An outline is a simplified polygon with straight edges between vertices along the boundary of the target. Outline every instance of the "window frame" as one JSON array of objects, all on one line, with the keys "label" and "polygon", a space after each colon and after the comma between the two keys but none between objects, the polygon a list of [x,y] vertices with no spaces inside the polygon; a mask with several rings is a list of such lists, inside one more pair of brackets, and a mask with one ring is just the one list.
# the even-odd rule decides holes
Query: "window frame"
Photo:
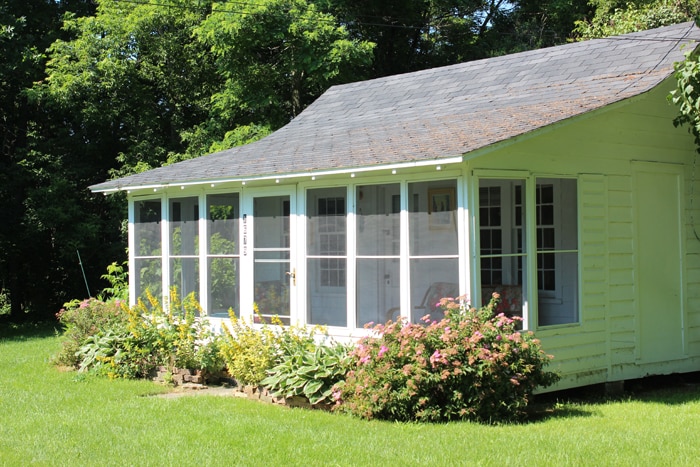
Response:
[{"label": "window frame", "polygon": [[[565,174],[533,173],[528,171],[508,170],[474,169],[472,172],[470,192],[473,230],[474,234],[470,246],[473,252],[471,287],[475,297],[481,297],[481,260],[480,195],[481,181],[488,180],[523,181],[524,190],[525,226],[524,252],[523,258],[526,263],[523,267],[523,289],[522,316],[524,329],[547,329],[560,326],[566,327],[579,325],[582,321],[581,292],[581,207],[581,178],[576,174]],[[547,254],[576,254],[576,279],[575,309],[572,313],[573,318],[571,322],[556,324],[540,325],[540,303],[562,303],[561,290],[556,286],[553,295],[539,290],[537,259],[541,251],[537,246],[537,203],[536,192],[538,180],[552,181],[571,180],[576,181],[576,229],[576,249],[561,249],[555,237],[555,250],[546,250]],[[555,283],[561,283],[561,267],[556,267]],[[515,210],[515,198],[510,203]],[[511,227],[515,227],[515,223],[511,221]],[[561,219],[555,221],[555,227]],[[556,212],[562,208],[553,210]]]}]

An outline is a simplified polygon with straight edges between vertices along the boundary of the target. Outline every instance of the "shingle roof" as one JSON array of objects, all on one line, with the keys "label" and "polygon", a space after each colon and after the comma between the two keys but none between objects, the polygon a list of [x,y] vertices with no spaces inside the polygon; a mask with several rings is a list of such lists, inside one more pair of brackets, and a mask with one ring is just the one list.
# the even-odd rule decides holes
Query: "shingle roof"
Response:
[{"label": "shingle roof", "polygon": [[332,87],[290,123],[261,141],[92,186],[92,191],[106,191],[161,184],[199,182],[301,173],[443,159],[458,156],[648,91],[673,73],[673,63],[684,59],[681,44],[700,39],[700,29],[690,22],[631,34],[570,44]]}]

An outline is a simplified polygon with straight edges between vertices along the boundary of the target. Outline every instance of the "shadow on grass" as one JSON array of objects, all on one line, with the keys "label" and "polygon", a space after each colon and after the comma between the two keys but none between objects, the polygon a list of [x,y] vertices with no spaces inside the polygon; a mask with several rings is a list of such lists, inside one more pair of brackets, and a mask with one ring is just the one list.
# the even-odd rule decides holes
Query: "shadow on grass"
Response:
[{"label": "shadow on grass", "polygon": [[596,414],[595,404],[633,401],[658,404],[671,405],[685,404],[700,401],[700,372],[657,376],[651,376],[639,379],[625,381],[623,391],[618,393],[608,393],[603,384],[589,386],[537,395],[530,407],[526,423],[537,422],[560,418],[589,417]]},{"label": "shadow on grass", "polygon": [[54,336],[61,331],[59,323],[50,321],[34,323],[31,322],[18,324],[0,319],[0,341],[25,341],[33,339],[50,337]]}]

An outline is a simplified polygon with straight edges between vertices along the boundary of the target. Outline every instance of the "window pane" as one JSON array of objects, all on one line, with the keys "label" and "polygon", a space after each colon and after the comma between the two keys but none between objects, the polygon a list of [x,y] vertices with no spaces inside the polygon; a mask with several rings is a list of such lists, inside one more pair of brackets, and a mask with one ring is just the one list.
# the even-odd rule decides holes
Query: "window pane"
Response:
[{"label": "window pane", "polygon": [[381,185],[361,186],[356,189],[357,243],[357,250],[359,256],[380,256],[399,255],[399,241],[400,216],[399,205],[400,187],[398,183],[389,185]]},{"label": "window pane", "polygon": [[346,188],[335,188],[309,190],[307,194],[307,243],[309,255],[319,255],[344,256],[346,251],[346,221],[345,196]]},{"label": "window pane", "polygon": [[180,297],[183,298],[193,292],[195,293],[195,298],[199,301],[199,262],[198,258],[171,258],[170,267],[171,286],[176,288]]},{"label": "window pane", "polygon": [[254,256],[254,300],[261,315],[265,318],[276,316],[280,317],[285,324],[289,324],[290,307],[289,274],[289,251],[255,251]]},{"label": "window pane", "polygon": [[[523,304],[523,261],[526,253],[524,249],[525,201],[524,180],[487,180],[480,180],[480,193],[490,193],[489,200],[479,200],[480,204],[489,204],[489,210],[498,213],[499,222],[497,225],[479,218],[480,232],[481,276],[480,295],[470,302],[477,307],[488,305],[494,293],[498,293],[501,298],[495,312],[513,316],[522,316]],[[487,243],[483,242],[483,238],[488,238]],[[492,195],[499,192],[499,196]]]},{"label": "window pane", "polygon": [[[551,297],[541,294],[538,303],[538,325],[543,326],[578,322],[578,253],[557,253],[543,256],[554,256],[554,261],[556,265],[556,271],[547,271],[543,273],[544,281],[553,280],[551,276],[556,275],[556,296]],[[543,284],[538,284],[539,289]]]},{"label": "window pane", "polygon": [[445,180],[429,182],[413,183],[408,185],[409,199],[409,205],[410,255],[415,256],[448,255],[458,255],[456,215],[457,211],[456,180]]},{"label": "window pane", "polygon": [[161,254],[161,232],[160,228],[161,216],[161,204],[160,200],[151,200],[147,201],[138,201],[134,203],[134,224],[135,256],[157,256]]},{"label": "window pane", "polygon": [[308,323],[313,324],[318,324],[334,326],[347,326],[347,290],[345,286],[346,282],[346,258],[335,258],[330,263],[327,258],[309,258],[307,262],[308,280],[307,300],[308,314]]},{"label": "window pane", "polygon": [[155,298],[160,298],[162,294],[162,268],[161,259],[137,259],[135,261],[135,270],[136,286],[136,298],[145,298],[147,289]]},{"label": "window pane", "polygon": [[233,255],[238,254],[239,216],[239,194],[220,194],[207,196],[208,210],[207,208],[208,215],[207,220],[209,244],[209,254]]},{"label": "window pane", "polygon": [[562,179],[560,182],[561,200],[562,208],[560,211],[560,222],[561,228],[560,245],[557,246],[557,249],[564,250],[574,250],[578,249],[578,240],[577,181],[576,179]]},{"label": "window pane", "polygon": [[270,197],[259,197],[254,199],[254,246],[256,249],[265,248],[289,248],[289,227],[290,205],[288,196],[274,196]]},{"label": "window pane", "polygon": [[170,201],[170,248],[171,256],[192,255],[198,254],[199,230],[199,226],[198,199],[195,197],[174,199]]},{"label": "window pane", "polygon": [[237,316],[240,316],[239,293],[239,259],[227,257],[212,257],[208,259],[208,304],[209,308],[208,313],[211,316],[217,316],[228,317],[228,313],[229,307],[233,309]]},{"label": "window pane", "polygon": [[399,277],[400,271],[398,259],[357,259],[357,290],[356,294],[357,308],[357,319],[356,326],[361,328],[366,324],[371,322],[378,323],[384,323],[390,319],[396,321],[400,315],[400,300]]},{"label": "window pane", "polygon": [[577,185],[576,179],[537,179],[538,202],[537,207],[540,211],[540,222],[537,227],[538,239],[537,271],[538,289],[538,325],[543,326],[579,322],[578,305],[578,244]]},{"label": "window pane", "polygon": [[410,261],[411,281],[411,321],[419,323],[423,316],[429,315],[432,320],[441,320],[444,316],[438,304],[441,298],[449,297],[456,298],[460,292],[457,281],[458,275],[458,259],[439,259],[414,259]]},{"label": "window pane", "polygon": [[[480,231],[479,233],[481,262],[481,283],[483,288],[502,288],[506,286],[522,284],[522,261],[524,236],[524,211],[522,203],[524,203],[523,180],[480,180],[480,194],[479,205],[484,206],[480,211],[480,216],[484,208],[488,210],[488,219],[479,218]],[[499,220],[496,224],[493,219]]]},{"label": "window pane", "polygon": [[489,304],[492,298],[493,293],[498,293],[500,296],[500,300],[494,312],[497,314],[502,312],[508,316],[518,316],[522,317],[524,291],[523,284],[522,271],[521,269],[516,272],[517,276],[512,279],[513,284],[505,284],[503,280],[494,280],[491,284],[487,284],[482,278],[481,296],[478,303],[471,302],[476,306],[485,306]]}]

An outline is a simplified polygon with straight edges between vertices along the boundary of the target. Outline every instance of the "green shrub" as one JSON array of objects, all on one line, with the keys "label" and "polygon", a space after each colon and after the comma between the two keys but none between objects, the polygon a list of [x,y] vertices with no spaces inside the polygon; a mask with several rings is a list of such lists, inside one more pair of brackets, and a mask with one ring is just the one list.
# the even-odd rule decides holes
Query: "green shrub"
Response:
[{"label": "green shrub", "polygon": [[231,325],[223,327],[223,341],[221,345],[221,352],[229,374],[241,385],[265,385],[265,381],[274,369],[284,362],[291,366],[291,361],[311,352],[315,352],[317,345],[314,337],[324,332],[323,327],[315,327],[311,328],[294,326],[283,326],[281,321],[274,316],[269,324],[258,314],[254,320],[256,324],[249,323],[243,319],[236,317],[234,313],[230,310]]},{"label": "green shrub", "polygon": [[0,315],[11,314],[11,306],[10,293],[8,289],[4,289],[0,288]]},{"label": "green shrub", "polygon": [[202,309],[192,293],[181,301],[175,289],[171,289],[169,311],[164,310],[159,299],[147,292],[145,301],[140,299],[134,307],[130,308],[122,301],[116,300],[105,302],[94,299],[69,304],[59,314],[59,318],[66,328],[62,350],[55,359],[56,363],[67,364],[80,370],[114,378],[135,378],[148,376],[155,367],[199,369],[212,373],[220,372],[224,364],[219,351],[220,338],[213,333],[206,320],[196,318]]},{"label": "green shrub", "polygon": [[169,309],[164,309],[159,299],[147,292],[146,301],[139,299],[134,307],[128,310],[127,338],[121,342],[121,350],[112,357],[107,357],[107,363],[114,368],[108,376],[142,377],[147,376],[156,366],[166,366],[172,368],[200,369],[210,373],[217,372],[223,368],[223,361],[219,355],[220,338],[211,329],[207,320],[198,318],[201,308],[193,292],[181,300],[175,288],[170,292]]},{"label": "green shrub", "polygon": [[312,404],[330,401],[334,385],[343,380],[350,364],[349,347],[340,343],[318,344],[312,343],[311,345],[290,350],[282,355],[278,364],[268,371],[268,376],[260,383],[279,397],[305,396]]},{"label": "green shrub", "polygon": [[236,317],[231,310],[229,313],[231,321],[231,326],[223,325],[223,341],[221,345],[221,354],[229,374],[241,385],[258,385],[265,378],[267,370],[271,369],[277,362],[279,348],[278,343],[278,333],[265,322],[257,327],[241,318]]},{"label": "green shrub", "polygon": [[138,368],[126,368],[123,361],[126,355],[123,349],[130,336],[125,330],[121,333],[114,330],[108,330],[104,332],[101,331],[94,335],[87,338],[76,354],[79,359],[79,371],[84,372],[89,371],[95,374],[112,377],[136,377]]},{"label": "green shrub", "polygon": [[80,364],[80,358],[77,353],[86,340],[102,331],[126,329],[128,321],[128,314],[124,302],[119,300],[103,301],[92,298],[83,300],[74,300],[65,304],[63,309],[58,312],[57,317],[64,329],[60,351],[52,360],[57,364],[78,368]]},{"label": "green shrub", "polygon": [[128,302],[129,300],[129,291],[127,262],[120,264],[114,262],[107,266],[107,273],[100,277],[110,283],[110,287],[105,288],[97,297],[102,300],[119,299]]},{"label": "green shrub", "polygon": [[348,373],[345,381],[336,386],[337,408],[367,419],[438,421],[465,419],[496,422],[515,419],[523,414],[533,390],[537,387],[550,385],[558,380],[558,375],[544,370],[552,357],[545,354],[531,332],[519,332],[516,328],[516,321],[502,314],[494,316],[493,310],[500,298],[494,293],[494,298],[488,306],[478,310],[449,299],[440,301],[447,317],[439,322],[428,322],[427,316],[425,325],[400,321],[374,326],[375,336],[361,339],[352,353],[353,367]]}]

